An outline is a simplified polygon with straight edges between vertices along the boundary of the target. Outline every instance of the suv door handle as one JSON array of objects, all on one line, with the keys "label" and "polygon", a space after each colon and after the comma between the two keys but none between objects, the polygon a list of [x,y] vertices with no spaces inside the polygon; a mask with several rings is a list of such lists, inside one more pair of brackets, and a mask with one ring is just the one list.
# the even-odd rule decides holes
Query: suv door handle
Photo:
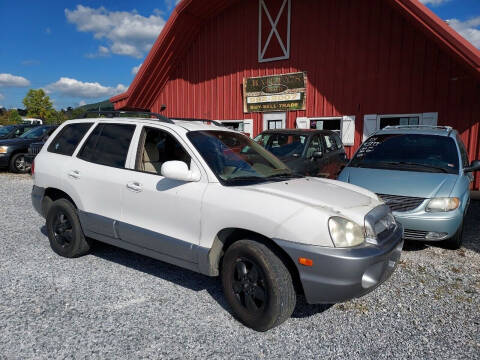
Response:
[{"label": "suv door handle", "polygon": [[79,179],[80,177],[80,172],[76,170],[72,170],[72,171],[68,173],[68,176],[74,179]]},{"label": "suv door handle", "polygon": [[137,182],[131,182],[126,184],[128,190],[138,193],[143,191],[143,188],[141,184]]}]

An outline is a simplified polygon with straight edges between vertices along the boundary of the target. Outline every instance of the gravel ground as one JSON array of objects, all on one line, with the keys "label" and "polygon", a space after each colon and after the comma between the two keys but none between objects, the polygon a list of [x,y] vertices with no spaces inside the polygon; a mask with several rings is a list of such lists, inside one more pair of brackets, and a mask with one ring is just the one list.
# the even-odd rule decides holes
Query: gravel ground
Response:
[{"label": "gravel ground", "polygon": [[18,176],[2,173],[0,177],[0,235],[0,358],[12,359],[43,358],[236,358],[404,358],[480,359],[480,202],[473,202],[466,224],[466,247],[456,252],[414,243],[407,244],[400,265],[389,281],[372,293],[360,299],[331,306],[309,306],[301,298],[292,318],[281,326],[266,333],[257,333],[241,325],[233,318],[223,298],[220,281],[106,245],[98,245],[92,254],[79,259],[70,260],[59,257],[50,250],[44,227],[44,220],[35,213],[30,202],[31,179],[27,176]]}]

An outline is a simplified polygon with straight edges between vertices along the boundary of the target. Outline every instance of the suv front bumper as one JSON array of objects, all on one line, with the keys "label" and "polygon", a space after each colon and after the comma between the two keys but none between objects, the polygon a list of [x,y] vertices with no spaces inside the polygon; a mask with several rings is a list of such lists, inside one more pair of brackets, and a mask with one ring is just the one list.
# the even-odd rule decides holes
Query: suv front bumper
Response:
[{"label": "suv front bumper", "polygon": [[[393,233],[378,246],[368,244],[353,248],[329,248],[302,244],[281,240],[274,241],[283,248],[296,264],[307,302],[311,304],[322,303],[337,303],[365,295],[373,290],[389,278],[396,267],[399,260],[403,246],[403,227],[399,224]],[[310,267],[300,265],[297,260],[301,257],[312,259],[314,264]]]}]

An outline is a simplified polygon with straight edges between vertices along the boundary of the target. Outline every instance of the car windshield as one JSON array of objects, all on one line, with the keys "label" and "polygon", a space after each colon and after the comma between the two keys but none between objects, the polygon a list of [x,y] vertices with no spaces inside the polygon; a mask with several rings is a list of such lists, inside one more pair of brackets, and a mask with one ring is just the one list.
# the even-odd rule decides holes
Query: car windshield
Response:
[{"label": "car windshield", "polygon": [[280,158],[295,157],[299,157],[303,154],[307,141],[307,136],[294,134],[274,133],[276,134],[266,134],[260,135],[255,138],[255,141],[264,147],[276,156]]},{"label": "car windshield", "polygon": [[349,165],[352,167],[375,168],[382,168],[409,171],[429,172],[458,173],[459,169],[459,158],[457,148],[453,139],[442,136],[414,134],[384,134],[382,135],[375,135],[371,137],[362,145]]},{"label": "car windshield", "polygon": [[48,130],[48,128],[44,127],[35,127],[21,135],[20,138],[29,139],[33,139],[42,137]]},{"label": "car windshield", "polygon": [[15,129],[15,126],[11,125],[7,126],[0,127],[0,136],[4,136],[8,134]]},{"label": "car windshield", "polygon": [[188,133],[188,137],[192,143],[199,152],[220,181],[226,185],[245,185],[269,181],[280,181],[287,178],[300,177],[299,175],[295,175],[284,163],[249,138],[241,134],[232,132],[220,131],[194,131]]}]

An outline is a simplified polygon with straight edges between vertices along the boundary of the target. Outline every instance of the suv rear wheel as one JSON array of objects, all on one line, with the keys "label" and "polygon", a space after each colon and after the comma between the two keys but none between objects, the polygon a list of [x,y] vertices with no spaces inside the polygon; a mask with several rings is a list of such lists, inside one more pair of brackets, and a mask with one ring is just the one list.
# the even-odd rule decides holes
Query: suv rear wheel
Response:
[{"label": "suv rear wheel", "polygon": [[241,240],[230,246],[225,254],[222,265],[222,283],[225,296],[237,318],[246,325],[257,331],[265,331],[279,325],[291,316],[296,304],[296,295],[291,275],[284,264],[266,245],[250,240]]},{"label": "suv rear wheel", "polygon": [[76,210],[70,201],[63,199],[59,199],[52,203],[49,208],[46,220],[46,225],[51,247],[58,255],[69,258],[75,258],[87,254],[90,249],[90,243],[84,236]]}]

